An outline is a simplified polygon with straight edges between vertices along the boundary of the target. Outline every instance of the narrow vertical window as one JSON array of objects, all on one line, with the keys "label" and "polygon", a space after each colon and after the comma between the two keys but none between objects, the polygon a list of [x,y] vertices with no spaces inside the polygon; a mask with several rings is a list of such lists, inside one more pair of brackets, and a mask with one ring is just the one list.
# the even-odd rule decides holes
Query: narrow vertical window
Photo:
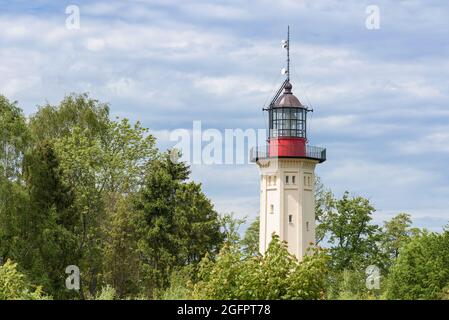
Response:
[{"label": "narrow vertical window", "polygon": [[274,212],[274,206],[272,203],[270,206],[270,213],[273,214]]},{"label": "narrow vertical window", "polygon": [[295,180],[296,176],[292,176],[292,184],[295,184]]},{"label": "narrow vertical window", "polygon": [[289,184],[289,178],[288,174],[285,178],[285,183],[288,184]]},{"label": "narrow vertical window", "polygon": [[290,214],[288,217],[288,219],[289,223],[293,223],[293,216]]},{"label": "narrow vertical window", "polygon": [[306,225],[306,231],[310,231],[309,228],[309,223],[307,220]]}]

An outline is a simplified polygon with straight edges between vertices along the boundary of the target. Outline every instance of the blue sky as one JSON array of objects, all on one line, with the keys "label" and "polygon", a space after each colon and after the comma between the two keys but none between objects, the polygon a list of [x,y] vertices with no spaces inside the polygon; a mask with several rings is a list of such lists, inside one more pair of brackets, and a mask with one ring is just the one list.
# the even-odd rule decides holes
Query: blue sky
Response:
[{"label": "blue sky", "polygon": [[[438,230],[449,222],[449,92],[449,3],[445,1],[376,1],[287,0],[267,1],[136,0],[132,1],[0,1],[0,93],[18,102],[27,115],[35,112],[37,105],[59,102],[69,92],[88,92],[94,97],[110,103],[112,114],[139,120],[159,138],[158,146],[163,149],[172,145],[168,138],[170,130],[181,128],[191,129],[193,120],[201,120],[203,128],[265,128],[262,107],[282,80],[279,71],[284,65],[285,53],[280,44],[290,23],[292,33],[291,47],[293,92],[305,103],[312,105],[315,111],[310,121],[310,143],[328,148],[328,160],[316,172],[338,197],[346,190],[369,198],[377,209],[374,221],[381,222],[400,212],[410,212],[417,226]],[[258,213],[258,169],[253,165],[193,166],[193,179],[202,183],[205,191],[220,212],[231,212],[253,219]],[[81,27],[78,31],[65,29],[65,8],[72,4],[80,6]],[[377,5],[380,10],[380,30],[368,30],[365,26],[367,5]]]}]

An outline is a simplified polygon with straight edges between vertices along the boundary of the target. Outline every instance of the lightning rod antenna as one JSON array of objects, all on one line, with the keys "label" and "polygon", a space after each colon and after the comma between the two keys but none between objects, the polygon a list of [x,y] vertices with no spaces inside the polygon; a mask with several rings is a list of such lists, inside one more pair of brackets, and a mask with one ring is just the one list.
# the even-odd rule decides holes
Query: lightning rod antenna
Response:
[{"label": "lightning rod antenna", "polygon": [[287,81],[290,81],[290,28],[288,24],[287,42]]}]

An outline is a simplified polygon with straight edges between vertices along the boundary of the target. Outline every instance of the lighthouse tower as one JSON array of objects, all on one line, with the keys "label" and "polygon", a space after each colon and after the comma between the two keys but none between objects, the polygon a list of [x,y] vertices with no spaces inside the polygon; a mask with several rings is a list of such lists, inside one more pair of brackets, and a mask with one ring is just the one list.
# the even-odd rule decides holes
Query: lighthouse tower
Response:
[{"label": "lighthouse tower", "polygon": [[287,51],[287,68],[282,70],[286,78],[272,100],[268,108],[262,110],[268,112],[269,126],[269,132],[266,146],[259,146],[251,150],[251,161],[256,162],[260,169],[260,227],[259,250],[263,255],[266,251],[274,233],[278,235],[281,241],[287,241],[289,252],[300,259],[307,253],[307,249],[315,244],[315,199],[314,195],[315,183],[314,171],[317,164],[326,161],[326,149],[308,145],[307,126],[307,116],[312,110],[302,104],[292,91],[293,87],[290,81],[290,39],[288,31],[287,41],[283,41],[283,46]]}]

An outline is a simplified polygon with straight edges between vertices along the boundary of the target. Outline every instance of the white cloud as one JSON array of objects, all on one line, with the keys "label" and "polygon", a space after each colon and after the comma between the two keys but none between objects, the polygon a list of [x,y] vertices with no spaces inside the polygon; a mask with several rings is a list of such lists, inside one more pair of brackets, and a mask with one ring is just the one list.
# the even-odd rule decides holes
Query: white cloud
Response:
[{"label": "white cloud", "polygon": [[322,117],[318,117],[313,119],[314,125],[320,128],[323,128],[327,130],[331,130],[335,131],[340,130],[349,126],[355,124],[358,119],[358,117],[354,115],[333,115],[335,116]]},{"label": "white cloud", "polygon": [[213,200],[214,206],[216,211],[222,214],[227,213],[234,213],[236,217],[241,218],[246,218],[250,221],[256,218],[259,213],[259,200],[255,197],[244,197],[235,196],[231,197],[213,197],[212,202]]},{"label": "white cloud", "polygon": [[211,77],[196,75],[192,77],[194,86],[198,89],[214,95],[225,96],[236,94],[243,94],[248,95],[258,93],[269,93],[272,88],[269,84],[257,78],[244,75],[233,75],[221,77]]},{"label": "white cloud", "polygon": [[440,128],[432,128],[431,132],[419,137],[414,140],[399,142],[393,145],[397,147],[400,152],[407,155],[442,154],[449,154],[449,127],[442,127]]},{"label": "white cloud", "polygon": [[332,163],[332,168],[327,173],[327,178],[336,181],[345,181],[346,187],[357,186],[361,189],[372,192],[394,192],[394,190],[403,190],[408,187],[418,187],[422,185],[427,185],[439,176],[435,173],[402,164],[375,163],[367,160],[365,161],[349,159],[341,159]]},{"label": "white cloud", "polygon": [[85,45],[88,50],[95,51],[99,51],[105,48],[106,44],[106,43],[103,39],[99,38],[88,38],[85,43]]},{"label": "white cloud", "polygon": [[186,3],[185,5],[181,5],[184,12],[191,15],[199,17],[207,17],[207,19],[235,20],[246,20],[251,17],[250,13],[241,8],[225,5],[206,3]]}]

